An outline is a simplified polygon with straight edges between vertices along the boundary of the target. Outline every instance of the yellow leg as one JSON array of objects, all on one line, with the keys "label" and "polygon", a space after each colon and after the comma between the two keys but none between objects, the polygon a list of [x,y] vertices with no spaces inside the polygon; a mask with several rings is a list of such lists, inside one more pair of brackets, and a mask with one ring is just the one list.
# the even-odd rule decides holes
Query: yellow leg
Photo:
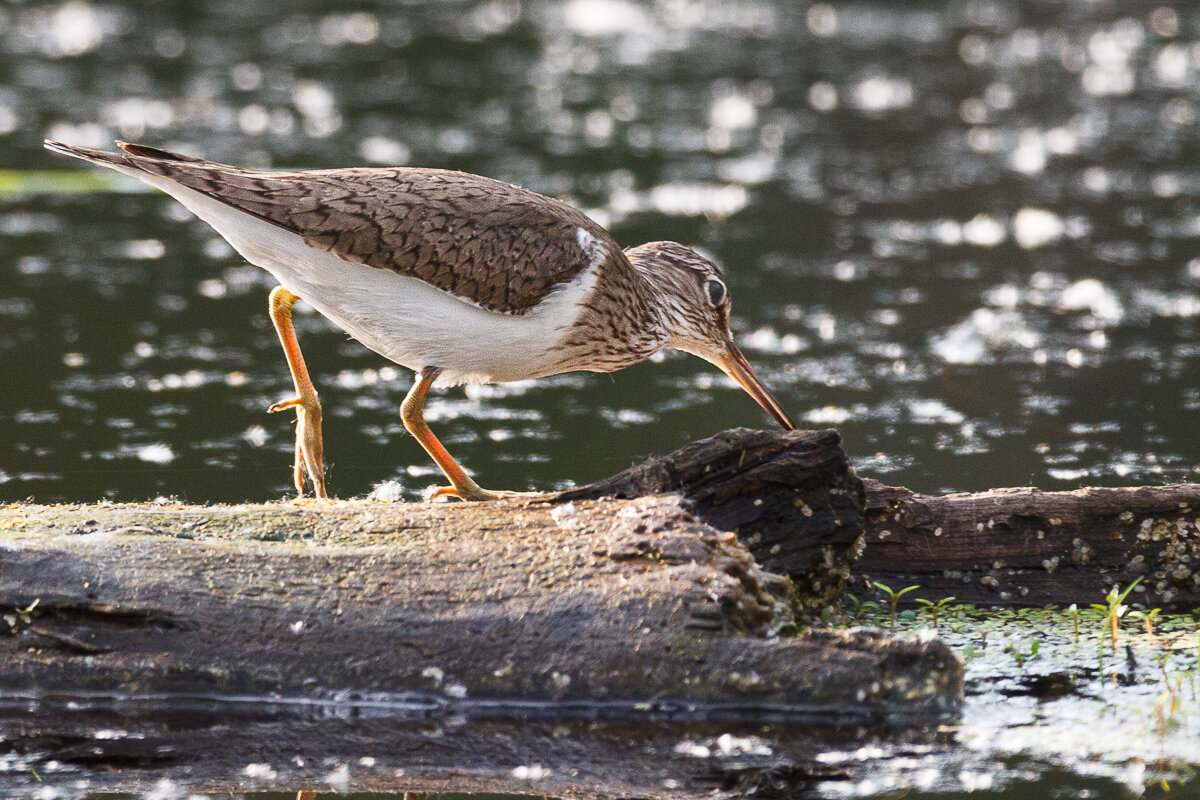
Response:
[{"label": "yellow leg", "polygon": [[465,501],[485,501],[515,498],[525,498],[538,497],[538,493],[498,492],[484,490],[470,478],[430,430],[423,417],[423,409],[427,394],[441,371],[439,368],[428,367],[417,373],[414,384],[401,405],[401,417],[406,429],[413,435],[450,481],[451,486],[435,490],[431,499],[447,496],[456,497]]},{"label": "yellow leg", "polygon": [[316,391],[309,376],[292,324],[292,310],[299,297],[279,285],[270,293],[270,315],[286,356],[297,396],[274,404],[268,410],[269,414],[294,407],[297,415],[295,454],[293,477],[298,494],[303,497],[305,473],[311,482],[316,497],[327,498],[323,468],[322,414]]}]

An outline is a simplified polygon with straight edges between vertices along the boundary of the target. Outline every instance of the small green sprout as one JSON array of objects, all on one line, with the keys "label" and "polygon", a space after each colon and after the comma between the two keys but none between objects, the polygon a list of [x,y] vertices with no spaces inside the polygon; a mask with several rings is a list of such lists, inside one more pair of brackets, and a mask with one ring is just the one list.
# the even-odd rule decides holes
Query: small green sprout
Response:
[{"label": "small green sprout", "polygon": [[23,609],[16,609],[16,613],[23,616],[31,613],[38,605],[40,601],[40,598],[35,598],[29,605],[29,606]]},{"label": "small green sprout", "polygon": [[1066,609],[1072,620],[1074,632],[1074,640],[1076,644],[1078,644],[1080,635],[1079,630],[1079,610],[1076,604],[1074,602]]},{"label": "small green sprout", "polygon": [[1118,623],[1120,618],[1128,609],[1123,603],[1130,592],[1141,582],[1142,578],[1138,576],[1122,593],[1117,583],[1112,587],[1106,596],[1106,602],[1102,604],[1092,604],[1091,607],[1105,613],[1105,623],[1109,630],[1113,652],[1117,650],[1118,636]]},{"label": "small green sprout", "polygon": [[880,612],[881,608],[879,604],[873,601],[860,601],[858,597],[852,593],[846,591],[845,596],[850,600],[852,607],[850,612],[853,619],[857,620],[869,613],[876,614]]},{"label": "small green sprout", "polygon": [[895,627],[898,603],[901,597],[907,593],[920,588],[920,585],[912,585],[898,591],[894,591],[890,587],[878,582],[872,582],[872,585],[877,589],[887,594],[890,600],[890,629],[894,631]]},{"label": "small green sprout", "polygon": [[1149,644],[1153,646],[1155,642],[1154,626],[1158,617],[1161,613],[1161,608],[1154,608],[1145,613],[1145,622]]},{"label": "small green sprout", "polygon": [[1032,660],[1037,658],[1040,647],[1040,640],[1034,638],[1029,644],[1028,650],[1018,647],[1012,643],[1008,643],[1003,649],[1003,652],[1011,653],[1016,661],[1019,667],[1023,667],[1026,660]]},{"label": "small green sprout", "polygon": [[939,630],[939,615],[942,609],[955,599],[953,595],[935,602],[921,598],[916,598],[915,602],[927,607],[931,614],[935,630]]}]

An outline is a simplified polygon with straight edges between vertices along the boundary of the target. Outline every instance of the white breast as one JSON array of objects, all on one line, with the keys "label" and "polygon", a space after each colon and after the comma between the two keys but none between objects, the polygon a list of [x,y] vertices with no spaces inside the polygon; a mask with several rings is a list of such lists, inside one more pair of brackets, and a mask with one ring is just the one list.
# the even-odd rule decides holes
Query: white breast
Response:
[{"label": "white breast", "polygon": [[506,315],[483,309],[421,281],[386,270],[348,262],[328,252],[309,246],[297,235],[160,176],[124,169],[120,170],[165,191],[214,228],[248,261],[267,270],[282,284],[367,347],[414,371],[430,366],[443,368],[438,384],[505,382],[540,377],[556,372],[554,350],[578,316],[583,304],[594,288],[604,259],[603,247],[591,237],[579,243],[592,258],[589,268],[524,315]]}]

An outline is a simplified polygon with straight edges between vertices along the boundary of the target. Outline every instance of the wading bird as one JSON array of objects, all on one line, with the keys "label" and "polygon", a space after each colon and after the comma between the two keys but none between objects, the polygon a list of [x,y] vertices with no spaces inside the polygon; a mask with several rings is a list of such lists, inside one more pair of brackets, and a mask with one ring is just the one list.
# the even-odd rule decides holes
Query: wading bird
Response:
[{"label": "wading bird", "polygon": [[401,420],[451,482],[432,495],[488,501],[518,494],[483,490],[458,464],[424,422],[423,405],[432,386],[524,380],[577,370],[609,372],[640,362],[666,346],[707,359],[728,374],[786,429],[795,427],[731,339],[730,298],[718,267],[692,249],[673,242],[653,242],[623,251],[599,224],[564,202],[496,180],[455,171],[415,168],[359,168],[281,172],[237,168],[140,145],[119,142],[122,154],[46,141],[47,149],[116,169],[166,192],[215,229],[248,261],[266,270],[280,283],[270,294],[270,314],[290,368],[297,396],[271,405],[270,412],[293,408],[297,415],[294,484],[303,496],[306,475],[318,497],[326,497],[322,449],[321,408],[291,323],[293,305],[301,298],[366,347],[416,372],[414,384],[401,405]]}]

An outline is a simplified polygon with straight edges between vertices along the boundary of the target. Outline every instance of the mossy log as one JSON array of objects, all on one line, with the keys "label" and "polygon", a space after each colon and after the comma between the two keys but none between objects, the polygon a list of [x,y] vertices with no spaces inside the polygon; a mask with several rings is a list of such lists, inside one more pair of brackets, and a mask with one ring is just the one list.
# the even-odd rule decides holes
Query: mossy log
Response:
[{"label": "mossy log", "polygon": [[929,496],[866,479],[867,508],[864,552],[855,566],[852,592],[865,592],[873,579],[895,588],[916,584],[922,588],[913,595],[935,600],[947,596],[983,606],[1004,605],[1087,604],[1100,601],[1114,584],[1126,587],[1141,577],[1128,602],[1166,609],[1187,610],[1200,607],[1200,483],[1122,488],[1087,488],[1049,493],[1032,488],[995,489],[987,492]]},{"label": "mossy log", "polygon": [[[867,632],[814,632],[792,637],[798,614],[839,596],[861,528],[861,491],[832,432],[766,433],[740,430],[716,436],[595,486],[544,500],[481,504],[388,504],[358,501],[196,507],[152,504],[49,506],[17,504],[0,511],[0,602],[7,610],[0,643],[0,685],[4,693],[289,698],[321,703],[368,697],[378,704],[424,697],[452,710],[537,703],[547,713],[564,704],[588,702],[619,710],[666,702],[756,709],[831,721],[941,711],[955,707],[961,688],[961,666],[937,641],[892,640]],[[804,586],[763,568],[786,554]],[[759,561],[732,531],[734,527],[765,556]]]}]

